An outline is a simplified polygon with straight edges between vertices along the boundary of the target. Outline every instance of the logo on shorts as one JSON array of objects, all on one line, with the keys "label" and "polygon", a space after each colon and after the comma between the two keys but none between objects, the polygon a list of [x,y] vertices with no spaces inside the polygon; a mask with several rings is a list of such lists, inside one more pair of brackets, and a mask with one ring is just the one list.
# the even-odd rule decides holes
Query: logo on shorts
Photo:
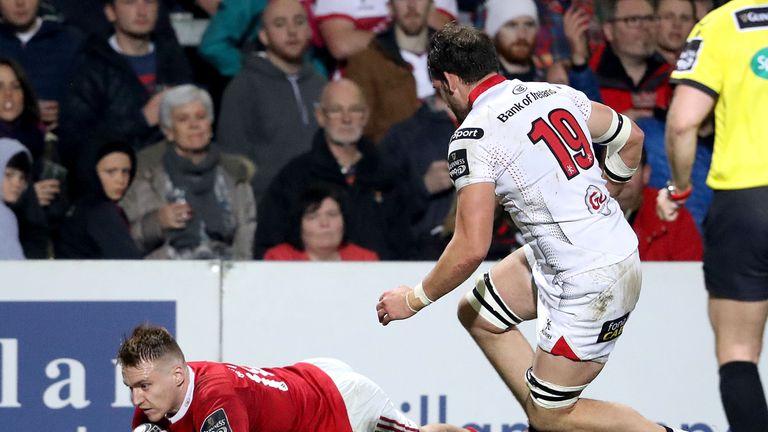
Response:
[{"label": "logo on shorts", "polygon": [[676,71],[681,72],[687,72],[693,70],[703,45],[703,39],[699,38],[695,38],[690,40],[689,40],[681,53],[676,64]]},{"label": "logo on shorts", "polygon": [[768,47],[766,47],[757,52],[752,59],[751,64],[751,68],[754,73],[759,77],[763,79],[768,79]]},{"label": "logo on shorts", "polygon": [[551,330],[551,326],[552,324],[551,319],[547,318],[546,323],[543,329],[541,330],[541,334],[547,338],[548,340],[552,340],[552,336],[550,332]]},{"label": "logo on shorts", "polygon": [[751,7],[735,12],[736,22],[740,30],[745,30],[768,27],[768,7]]},{"label": "logo on shorts", "polygon": [[455,131],[451,138],[451,142],[458,139],[481,139],[484,135],[484,130],[480,128],[463,128]]},{"label": "logo on shorts", "polygon": [[449,175],[454,182],[462,177],[470,174],[467,157],[467,149],[459,149],[450,153],[448,158],[449,166]]},{"label": "logo on shorts", "polygon": [[601,343],[608,342],[617,338],[622,334],[625,325],[627,321],[630,314],[628,312],[627,314],[617,319],[605,322],[602,327],[601,331],[596,342]]},{"label": "logo on shorts", "polygon": [[225,412],[223,408],[220,408],[212,413],[205,419],[201,428],[200,432],[233,432],[229,422]]},{"label": "logo on shorts", "polygon": [[607,216],[611,214],[611,210],[607,207],[608,195],[604,194],[596,185],[590,185],[587,190],[585,196],[585,201],[588,211],[593,214],[598,213]]}]

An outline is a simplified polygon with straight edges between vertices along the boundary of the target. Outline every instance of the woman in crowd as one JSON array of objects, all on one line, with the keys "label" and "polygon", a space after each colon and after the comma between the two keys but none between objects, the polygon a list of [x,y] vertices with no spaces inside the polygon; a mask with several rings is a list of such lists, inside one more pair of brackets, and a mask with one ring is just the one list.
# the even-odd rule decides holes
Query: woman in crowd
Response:
[{"label": "woman in crowd", "polygon": [[13,207],[19,223],[21,241],[27,258],[48,258],[51,239],[67,208],[68,204],[63,192],[66,169],[46,158],[46,147],[43,130],[40,124],[38,103],[23,69],[15,61],[0,57],[0,137],[7,137],[18,141],[27,148],[32,157],[33,163],[29,180],[33,187],[28,188]]},{"label": "woman in crowd", "polygon": [[375,261],[379,259],[377,253],[346,241],[344,230],[344,212],[339,198],[330,189],[314,188],[309,188],[302,196],[293,214],[291,227],[295,227],[288,242],[280,244],[267,250],[264,257],[265,260],[322,261]]},{"label": "woman in crowd", "polygon": [[136,158],[132,147],[126,143],[117,141],[107,141],[97,152],[91,173],[91,180],[80,187],[82,194],[62,224],[56,244],[56,258],[87,259],[141,259],[141,253],[131,236],[128,221],[122,209],[117,203],[125,194],[136,173]]},{"label": "woman in crowd", "polygon": [[25,259],[19,239],[19,235],[17,219],[8,206],[17,203],[27,186],[27,178],[32,164],[29,151],[16,140],[5,138],[0,138],[0,174],[2,172],[0,193],[2,194],[0,201],[0,259],[9,260]]},{"label": "woman in crowd", "polygon": [[223,155],[212,140],[213,107],[210,95],[204,90],[192,85],[182,85],[169,90],[162,100],[160,108],[160,125],[167,140],[138,153],[138,176],[121,203],[129,218],[132,235],[148,258],[159,259],[251,259],[255,227],[255,203],[249,181],[249,170],[242,159]]}]

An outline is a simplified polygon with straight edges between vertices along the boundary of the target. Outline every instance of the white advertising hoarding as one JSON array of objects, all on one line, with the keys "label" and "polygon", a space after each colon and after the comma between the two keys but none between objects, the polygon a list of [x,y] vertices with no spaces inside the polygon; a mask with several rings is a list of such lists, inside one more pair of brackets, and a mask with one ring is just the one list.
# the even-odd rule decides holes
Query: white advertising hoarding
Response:
[{"label": "white advertising hoarding", "polygon": [[146,321],[165,326],[175,333],[188,355],[195,358],[218,359],[220,352],[220,262],[100,262],[78,261],[30,261],[26,262],[0,262],[0,416],[3,430],[23,430],[65,432],[92,432],[129,430],[133,410],[129,395],[114,361],[121,339],[137,325]]}]

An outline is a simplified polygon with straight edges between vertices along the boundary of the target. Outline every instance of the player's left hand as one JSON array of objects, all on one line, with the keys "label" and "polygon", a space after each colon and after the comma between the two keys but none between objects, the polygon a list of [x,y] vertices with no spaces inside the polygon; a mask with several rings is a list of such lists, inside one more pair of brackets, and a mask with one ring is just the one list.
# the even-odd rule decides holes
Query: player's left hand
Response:
[{"label": "player's left hand", "polygon": [[383,293],[380,298],[376,308],[379,322],[384,326],[388,325],[391,321],[400,320],[409,318],[415,314],[406,303],[406,296],[413,288],[402,285],[397,288]]}]

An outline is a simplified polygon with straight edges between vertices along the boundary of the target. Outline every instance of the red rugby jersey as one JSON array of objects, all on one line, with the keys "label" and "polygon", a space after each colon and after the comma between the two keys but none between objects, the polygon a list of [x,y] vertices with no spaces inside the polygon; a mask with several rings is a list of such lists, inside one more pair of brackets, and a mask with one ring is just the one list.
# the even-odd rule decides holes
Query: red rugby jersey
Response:
[{"label": "red rugby jersey", "polygon": [[[171,418],[158,425],[170,432],[281,432],[311,431],[322,432],[352,432],[342,397],[330,377],[314,365],[302,363],[280,368],[255,368],[224,363],[202,362],[188,362],[194,376],[181,409]],[[133,427],[149,422],[141,410],[137,409],[134,414]]]}]

